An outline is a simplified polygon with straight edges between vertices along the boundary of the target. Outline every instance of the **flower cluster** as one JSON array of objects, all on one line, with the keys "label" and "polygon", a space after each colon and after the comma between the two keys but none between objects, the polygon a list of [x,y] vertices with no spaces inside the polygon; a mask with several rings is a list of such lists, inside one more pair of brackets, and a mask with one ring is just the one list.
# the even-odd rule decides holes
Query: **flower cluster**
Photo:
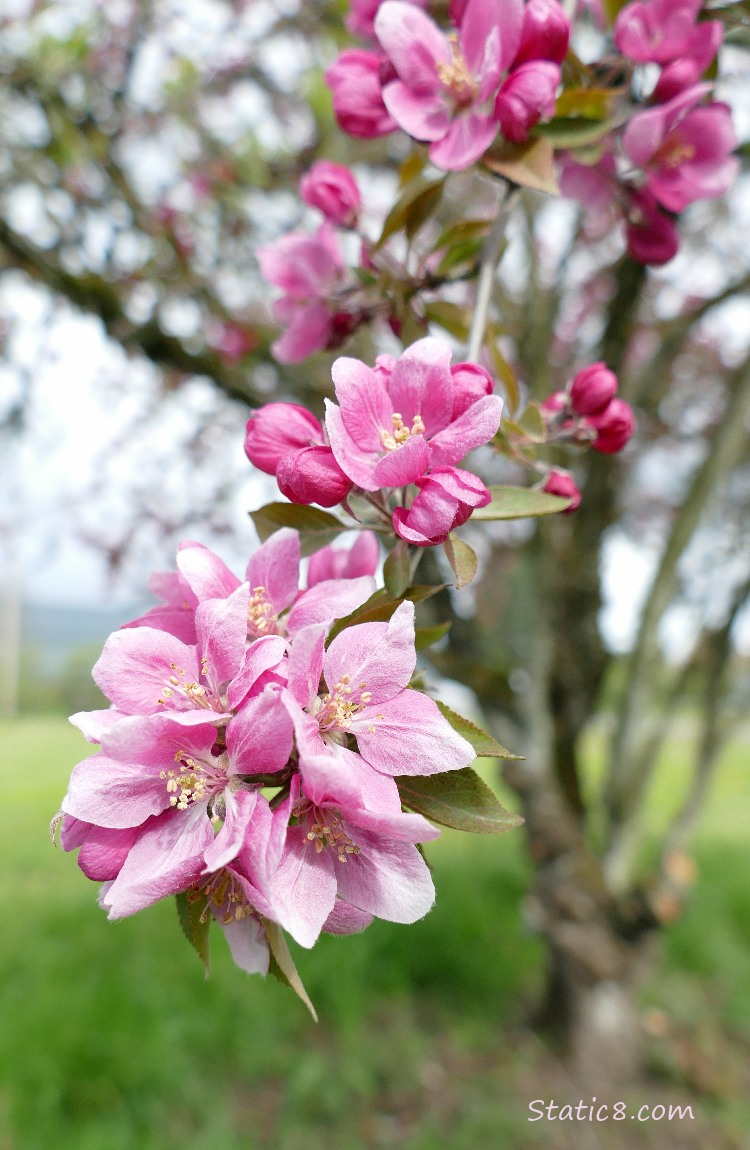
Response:
[{"label": "flower cluster", "polygon": [[[728,191],[739,171],[739,161],[730,154],[738,146],[727,105],[719,102],[705,102],[713,86],[700,78],[714,60],[722,41],[723,29],[719,21],[699,21],[703,0],[636,0],[621,9],[614,28],[615,45],[630,66],[647,65],[660,71],[646,107],[639,106],[629,118],[618,140],[613,134],[596,164],[584,166],[567,157],[564,162],[561,183],[564,193],[622,214],[629,253],[639,263],[658,265],[670,261],[680,248],[677,215],[695,201],[720,197]],[[643,82],[636,66],[636,86]]]},{"label": "flower cluster", "polygon": [[446,33],[418,5],[400,0],[354,4],[349,29],[377,40],[378,50],[358,49],[344,51],[325,75],[333,95],[334,112],[343,131],[368,139],[400,128],[414,139],[428,143],[431,163],[445,170],[463,170],[481,158],[499,134],[516,143],[525,142],[534,125],[553,114],[562,61],[568,49],[569,23],[556,0],[497,0],[453,0],[449,9],[454,26]]},{"label": "flower cluster", "polygon": [[373,592],[378,543],[366,533],[350,551],[326,549],[311,558],[306,589],[299,591],[300,540],[296,532],[282,528],[252,555],[243,583],[207,548],[188,542],[178,551],[176,572],[157,574],[151,584],[164,603],[109,637],[93,676],[112,704],[108,710],[74,715],[73,721],[100,750],[75,767],[61,810],[61,843],[66,850],[79,848],[78,863],[88,877],[103,883],[100,902],[113,920],[129,915],[168,895],[182,895],[198,920],[216,919],[225,933],[236,963],[249,972],[266,972],[269,962],[269,923],[288,931],[301,945],[311,947],[321,932],[348,933],[363,929],[375,916],[407,924],[427,913],[435,896],[429,872],[415,844],[436,838],[438,830],[419,814],[404,812],[395,776],[430,774],[464,768],[474,757],[473,748],[449,725],[431,699],[408,686],[415,668],[414,606],[402,601],[388,621],[352,624],[325,645],[332,622],[355,611]]},{"label": "flower cluster", "polygon": [[[618,379],[602,362],[589,365],[576,374],[566,389],[553,393],[541,406],[541,412],[547,426],[550,441],[569,441],[586,444],[602,454],[614,454],[622,450],[630,440],[636,428],[635,416],[629,404],[617,396]],[[566,472],[554,467],[548,474],[543,490],[572,500],[565,514],[575,511],[581,503],[581,494],[572,477]]]},{"label": "flower cluster", "polygon": [[[379,356],[373,369],[357,359],[342,357],[334,362],[332,373],[337,403],[326,401],[326,431],[306,409],[290,404],[268,404],[255,413],[248,423],[245,450],[252,464],[276,476],[283,493],[294,502],[331,506],[343,500],[352,487],[369,497],[373,505],[401,538],[420,547],[444,542],[452,530],[466,521],[474,509],[490,502],[490,492],[475,475],[455,466],[472,450],[490,441],[499,429],[503,401],[493,393],[493,379],[481,365],[467,363],[451,364],[451,345],[436,337],[418,340],[399,357]],[[406,494],[413,485],[417,494]]]}]

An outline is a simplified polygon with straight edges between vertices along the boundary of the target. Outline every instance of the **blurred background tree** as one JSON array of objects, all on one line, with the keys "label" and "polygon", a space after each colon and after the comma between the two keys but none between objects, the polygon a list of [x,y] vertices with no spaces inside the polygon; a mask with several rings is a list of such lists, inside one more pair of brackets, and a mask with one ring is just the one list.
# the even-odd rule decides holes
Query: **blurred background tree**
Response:
[{"label": "blurred background tree", "polygon": [[[468,593],[439,595],[435,612],[452,617],[452,632],[431,658],[437,672],[471,687],[487,722],[525,760],[507,765],[506,780],[519,797],[535,872],[524,914],[549,947],[548,986],[537,1021],[556,1035],[587,1080],[619,1081],[641,1067],[637,988],[655,931],[678,918],[694,872],[687,846],[726,738],[747,706],[746,680],[736,674],[750,581],[747,541],[750,392],[750,259],[746,242],[750,208],[745,175],[727,201],[697,204],[683,217],[683,250],[666,268],[649,272],[629,259],[613,223],[527,190],[514,217],[493,298],[511,412],[520,396],[542,401],[586,362],[602,359],[620,376],[622,394],[638,410],[638,437],[621,459],[587,455],[574,465],[584,503],[579,513],[539,524],[466,528],[481,558],[480,579]],[[322,73],[346,39],[340,3],[147,0],[63,5],[37,0],[0,16],[0,292],[5,346],[2,418],[7,467],[15,465],[38,415],[34,373],[24,358],[17,294],[30,284],[49,332],[77,312],[94,317],[108,341],[124,352],[118,385],[109,391],[112,431],[96,477],[95,496],[116,485],[127,514],[78,526],[117,566],[136,557],[166,562],[175,537],[188,530],[228,531],[226,508],[237,474],[222,457],[224,443],[240,436],[250,408],[269,399],[296,399],[320,411],[333,356],[324,352],[300,367],[278,365],[268,351],[275,334],[254,255],[256,246],[300,222],[297,181],[317,155],[369,166],[373,205],[386,204],[408,147],[399,135],[365,143],[345,139],[336,131]],[[710,5],[728,27],[719,94],[733,105],[746,135],[748,4]],[[682,781],[656,837],[648,806],[663,747],[675,723],[683,723],[688,699],[690,739]],[[490,213],[492,188],[467,176],[436,215],[435,227],[469,202],[472,217]],[[603,641],[604,592],[615,583],[632,610],[633,625]],[[592,768],[582,751],[594,720],[606,722],[606,750]],[[636,553],[649,576],[629,597],[617,569]],[[21,529],[20,502],[10,499],[1,517],[7,540]],[[363,331],[345,350],[366,357],[379,345],[376,331]],[[489,465],[493,482],[519,479],[514,466],[499,458]],[[65,507],[64,531],[76,530],[75,508]],[[67,450],[51,432],[50,452]]]}]

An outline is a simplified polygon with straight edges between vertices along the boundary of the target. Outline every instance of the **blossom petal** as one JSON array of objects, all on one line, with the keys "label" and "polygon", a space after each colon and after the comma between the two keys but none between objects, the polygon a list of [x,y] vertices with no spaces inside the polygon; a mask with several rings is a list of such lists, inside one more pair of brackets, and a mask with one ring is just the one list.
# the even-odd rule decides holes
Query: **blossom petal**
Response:
[{"label": "blossom petal", "polygon": [[240,585],[228,598],[207,600],[199,604],[196,610],[195,619],[198,651],[204,674],[216,696],[224,685],[234,678],[244,661],[246,649],[249,584]]},{"label": "blossom petal", "polygon": [[257,792],[240,791],[233,793],[228,787],[225,792],[225,817],[223,825],[214,839],[204,852],[204,873],[209,874],[220,870],[237,858],[242,847],[246,831],[251,821],[259,796]]},{"label": "blossom petal", "polygon": [[227,691],[227,703],[230,710],[237,710],[243,700],[251,691],[261,676],[268,671],[280,671],[287,647],[286,640],[279,636],[263,636],[252,643],[245,653],[243,664],[235,677],[229,684]]},{"label": "blossom petal", "polygon": [[384,455],[374,467],[373,476],[379,487],[397,487],[409,485],[425,474],[431,463],[431,449],[422,434],[412,435],[401,445]]},{"label": "blossom petal", "polygon": [[368,451],[382,452],[381,432],[385,430],[390,431],[392,410],[390,398],[378,375],[360,360],[349,357],[339,357],[332,366],[331,373],[342,417],[348,433],[359,448]]},{"label": "blossom petal", "polygon": [[196,805],[183,812],[167,812],[152,821],[137,839],[116,879],[102,895],[100,903],[109,913],[109,919],[117,919],[134,913],[164,897],[186,890],[197,882],[203,871],[203,855],[214,840],[214,832],[204,804]]},{"label": "blossom petal", "polygon": [[379,458],[379,453],[366,451],[356,444],[347,430],[338,406],[326,399],[326,428],[329,440],[335,459],[342,471],[360,487],[367,491],[377,491],[379,486],[373,479],[373,469]]},{"label": "blossom petal", "polygon": [[240,585],[240,581],[221,559],[206,547],[196,542],[184,542],[179,547],[176,560],[179,571],[198,600],[228,597]]},{"label": "blossom petal", "polygon": [[373,576],[362,576],[357,578],[327,580],[302,593],[290,612],[286,622],[287,631],[291,637],[305,627],[320,623],[328,625],[336,619],[344,618],[368,600],[377,588]]},{"label": "blossom petal", "polygon": [[[199,669],[195,649],[187,646],[166,632],[146,627],[116,631],[107,639],[101,656],[93,668],[92,674],[95,682],[116,707],[127,714],[151,714],[162,709],[163,690],[169,686],[169,677],[182,670],[186,682],[199,680]],[[180,696],[174,696],[175,706],[188,708],[192,705]]]},{"label": "blossom petal", "polygon": [[276,532],[252,554],[247,566],[246,577],[253,592],[262,587],[277,616],[293,603],[298,591],[300,558],[301,551],[299,533],[290,528],[282,528]]},{"label": "blossom petal", "polygon": [[415,91],[428,91],[438,89],[440,84],[437,68],[438,63],[450,63],[451,55],[447,39],[436,23],[421,10],[400,0],[387,0],[380,6],[374,23],[375,33],[381,45],[401,78]]},{"label": "blossom petal", "polygon": [[416,416],[422,417],[427,437],[435,434],[448,424],[452,413],[454,388],[450,367],[452,351],[446,340],[435,337],[426,337],[412,344],[399,358],[394,365],[388,384],[388,390],[392,405],[392,410],[399,413],[408,428]]},{"label": "blossom petal", "polygon": [[358,688],[359,684],[365,683],[373,705],[392,698],[408,684],[416,664],[416,654],[414,644],[414,605],[407,601],[399,605],[388,623],[375,622],[355,625],[344,630],[331,642],[324,659],[324,675],[329,688],[341,680],[341,675],[348,674],[353,687]]},{"label": "blossom petal", "polygon": [[432,143],[429,150],[430,160],[439,168],[450,171],[464,170],[476,162],[485,153],[497,134],[498,126],[494,119],[487,114],[470,112],[455,119],[446,135],[440,140]]},{"label": "blossom petal", "polygon": [[282,770],[289,758],[293,743],[293,724],[288,712],[281,700],[278,688],[267,687],[262,694],[249,698],[229,723],[226,730],[227,753],[230,761],[230,774],[259,774],[272,773]]},{"label": "blossom petal", "polygon": [[301,707],[307,707],[318,693],[322,671],[324,646],[326,631],[325,625],[317,624],[299,630],[290,647],[288,685],[290,693]]},{"label": "blossom petal", "polygon": [[332,861],[328,851],[317,852],[302,827],[291,827],[288,832],[286,848],[274,880],[273,907],[279,922],[299,944],[308,948],[313,946],[335,905],[337,885]]},{"label": "blossom petal", "polygon": [[482,398],[473,404],[443,430],[430,440],[433,467],[457,464],[470,451],[490,441],[497,432],[500,425],[503,408],[503,400],[498,396],[490,395]]},{"label": "blossom petal", "polygon": [[419,691],[405,689],[393,698],[376,706],[369,706],[357,715],[353,724],[361,756],[375,768],[389,775],[429,775],[463,768],[474,760],[475,753],[471,745],[454,730],[440,712],[433,700]]},{"label": "blossom petal", "polygon": [[430,909],[434,901],[434,888],[428,869],[417,848],[411,844],[385,839],[367,830],[346,825],[353,843],[360,847],[360,854],[348,854],[346,864],[333,859],[339,895],[354,906],[388,921],[410,923],[422,918]]},{"label": "blossom petal", "polygon": [[383,101],[389,113],[399,126],[413,138],[422,141],[433,141],[442,139],[448,130],[452,119],[448,105],[440,91],[416,92],[405,83],[399,80],[395,80],[384,86],[382,93]]}]

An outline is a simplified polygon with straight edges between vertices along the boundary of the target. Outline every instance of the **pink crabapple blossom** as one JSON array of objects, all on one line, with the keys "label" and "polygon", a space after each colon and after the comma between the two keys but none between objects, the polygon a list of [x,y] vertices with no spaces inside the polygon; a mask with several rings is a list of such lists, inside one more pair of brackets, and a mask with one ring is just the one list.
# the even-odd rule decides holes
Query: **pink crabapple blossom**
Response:
[{"label": "pink crabapple blossom", "polygon": [[347,228],[355,227],[361,204],[361,196],[354,176],[346,166],[321,159],[304,175],[300,183],[300,196],[304,203],[319,210],[332,224]]},{"label": "pink crabapple blossom", "polygon": [[502,75],[512,63],[519,45],[523,15],[523,0],[468,0],[457,34],[446,35],[428,15],[401,0],[386,0],[375,17],[375,32],[398,77],[383,86],[383,100],[391,116],[403,130],[416,139],[429,143],[430,160],[438,167],[450,170],[467,169],[483,155],[498,132],[488,104],[496,95]]},{"label": "pink crabapple blossom", "polygon": [[387,370],[382,362],[378,371],[355,359],[343,357],[333,363],[332,373],[338,405],[326,400],[326,427],[336,461],[346,475],[363,490],[373,492],[385,487],[400,487],[413,483],[431,468],[455,465],[470,451],[492,439],[498,429],[502,413],[502,400],[497,396],[484,393],[485,381],[480,382],[477,399],[475,380],[468,385],[472,389],[469,405],[464,407],[467,372],[451,374],[451,346],[441,338],[427,337],[412,344]]},{"label": "pink crabapple blossom", "polygon": [[415,481],[419,491],[409,508],[397,507],[393,513],[394,529],[399,537],[415,546],[435,546],[446,541],[451,531],[465,523],[477,507],[485,507],[491,500],[491,495],[481,480],[473,473],[452,467],[441,467],[433,470],[426,476]]},{"label": "pink crabapple blossom", "polygon": [[703,5],[703,0],[638,0],[622,8],[617,17],[614,32],[616,46],[623,55],[639,63],[653,62],[665,65],[677,59],[694,59],[700,75],[715,58],[723,38],[723,27],[719,21],[696,21]]},{"label": "pink crabapple blossom", "polygon": [[383,102],[382,87],[383,76],[389,79],[393,70],[384,54],[360,49],[350,49],[341,53],[335,62],[325,73],[325,79],[332,93],[334,113],[341,129],[355,137],[369,139],[388,134],[397,130],[398,126]]}]

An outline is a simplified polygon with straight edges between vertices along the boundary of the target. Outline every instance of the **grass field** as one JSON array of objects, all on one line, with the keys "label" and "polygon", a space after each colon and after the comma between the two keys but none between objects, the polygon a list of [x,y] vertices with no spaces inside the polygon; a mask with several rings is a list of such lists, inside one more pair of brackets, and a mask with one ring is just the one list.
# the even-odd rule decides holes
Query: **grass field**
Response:
[{"label": "grass field", "polygon": [[[521,833],[477,840],[450,833],[430,850],[438,896],[436,909],[413,928],[376,923],[363,936],[325,939],[310,953],[295,949],[298,966],[322,1019],[316,1027],[290,993],[272,981],[248,977],[233,967],[217,935],[210,981],[181,935],[172,901],[117,924],[109,924],[96,904],[96,889],[76,868],[75,858],[52,848],[46,829],[64,791],[70,767],[87,750],[79,733],[58,718],[34,718],[0,725],[0,759],[5,784],[0,819],[0,880],[4,926],[0,936],[0,1150],[348,1150],[384,1146],[415,1150],[585,1145],[547,1123],[528,1125],[528,1100],[547,1095],[562,1073],[522,1022],[542,979],[542,946],[523,928],[520,907],[528,874]],[[655,1079],[691,1098],[702,1115],[701,1140],[684,1146],[743,1147],[750,1127],[748,1048],[750,1041],[750,890],[745,822],[750,811],[747,747],[739,743],[729,750],[697,844],[700,877],[689,913],[666,935],[662,970],[644,990],[644,1006],[661,1010],[667,1031],[651,1043]],[[654,802],[657,820],[679,790],[682,748],[675,746]],[[638,1146],[667,1145],[662,1132],[643,1128]]]}]

